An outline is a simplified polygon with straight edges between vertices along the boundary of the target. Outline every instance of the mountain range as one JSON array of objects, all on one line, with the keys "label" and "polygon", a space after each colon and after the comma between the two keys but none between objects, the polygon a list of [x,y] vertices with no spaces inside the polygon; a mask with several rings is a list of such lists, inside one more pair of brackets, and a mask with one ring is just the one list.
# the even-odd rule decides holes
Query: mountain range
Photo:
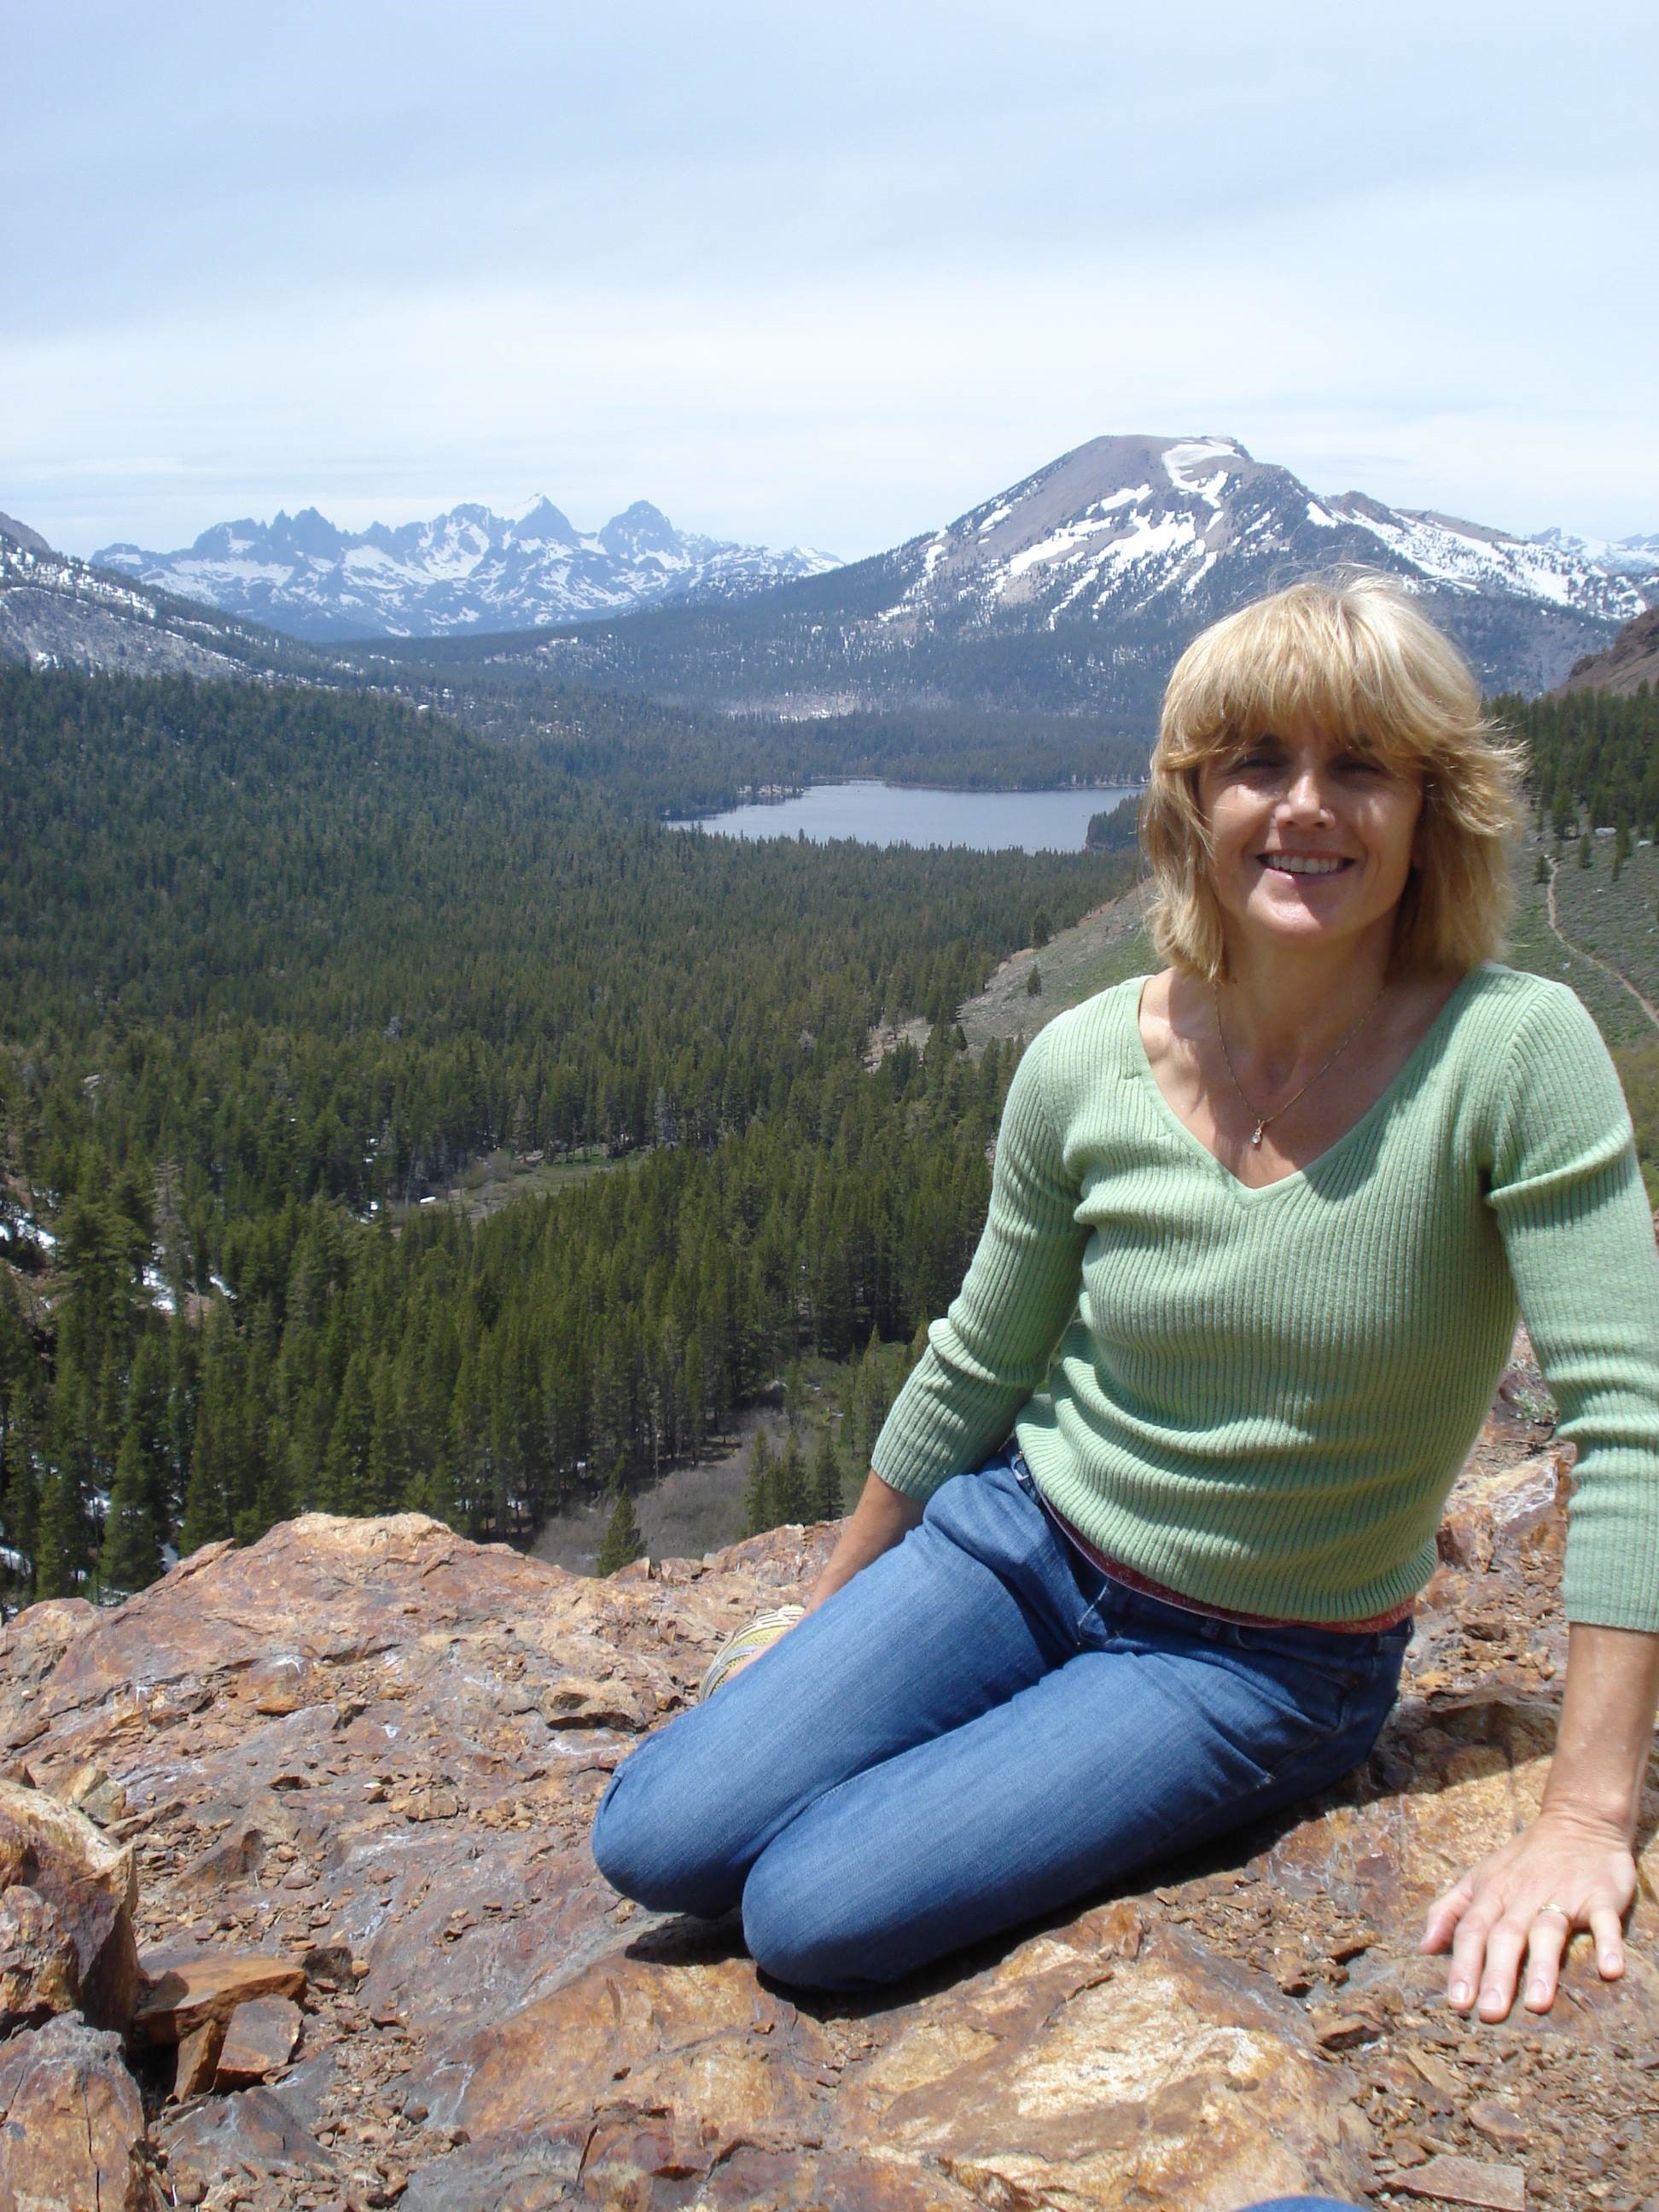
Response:
[{"label": "mountain range", "polygon": [[550,500],[539,496],[507,517],[478,504],[462,504],[426,522],[345,532],[311,507],[265,524],[245,519],[208,528],[187,548],[164,554],[117,542],[94,555],[95,565],[311,640],[510,631],[621,613],[680,599],[727,599],[836,568],[834,556],[799,547],[776,551],[681,532],[648,501],[637,501],[592,533],[580,532]]},{"label": "mountain range", "polygon": [[1623,624],[1659,600],[1659,544],[1639,538],[1607,550],[1553,532],[1533,539],[1429,511],[1398,509],[1358,491],[1322,498],[1285,467],[1259,461],[1232,438],[1098,437],[937,530],[830,574],[782,587],[741,607],[667,609],[524,644],[570,676],[725,706],[810,714],[931,701],[1093,712],[1145,727],[1175,655],[1204,626],[1262,592],[1307,575],[1353,564],[1398,576],[1460,641],[1487,690],[1540,692],[1559,684],[1578,658],[1605,649]]},{"label": "mountain range", "polygon": [[[431,523],[345,534],[315,513],[216,526],[182,556],[105,547],[98,567],[53,551],[37,533],[0,517],[0,655],[108,666],[266,672],[404,687],[488,670],[491,690],[544,682],[626,690],[683,704],[811,719],[853,712],[982,708],[1091,718],[1103,731],[1145,739],[1172,659],[1201,627],[1256,595],[1297,577],[1352,563],[1396,574],[1461,642],[1487,691],[1546,692],[1659,600],[1659,535],[1605,544],[1553,529],[1532,539],[1429,511],[1396,508],[1358,491],[1327,497],[1229,437],[1094,439],[936,530],[847,567],[799,550],[782,556],[681,536],[655,508],[637,505],[585,539],[544,500],[506,520],[481,507],[458,507]],[[549,603],[566,610],[559,625],[526,628]],[[343,641],[351,630],[374,640],[372,652]]]}]

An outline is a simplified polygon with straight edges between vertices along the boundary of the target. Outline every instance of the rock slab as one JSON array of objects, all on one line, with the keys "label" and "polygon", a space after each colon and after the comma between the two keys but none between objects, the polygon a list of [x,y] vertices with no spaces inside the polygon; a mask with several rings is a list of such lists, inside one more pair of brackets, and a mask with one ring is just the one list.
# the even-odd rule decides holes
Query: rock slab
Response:
[{"label": "rock slab", "polygon": [[21,1883],[0,1893],[0,2036],[10,2035],[19,2028],[42,2026],[52,2016],[76,2010],[80,2002],[79,1962],[74,1942],[54,1909],[35,1891]]},{"label": "rock slab", "polygon": [[24,2030],[0,2047],[0,2204],[8,2212],[138,2212],[149,2203],[144,2114],[138,2089],[122,2062],[120,2037],[60,2016],[37,2030]]},{"label": "rock slab", "polygon": [[139,1982],[135,1929],[137,1885],[131,1849],[110,1844],[89,1819],[40,1790],[0,1779],[0,1890],[27,1887],[46,1903],[74,1948],[80,2007],[91,2025],[125,2033],[132,2014]]}]

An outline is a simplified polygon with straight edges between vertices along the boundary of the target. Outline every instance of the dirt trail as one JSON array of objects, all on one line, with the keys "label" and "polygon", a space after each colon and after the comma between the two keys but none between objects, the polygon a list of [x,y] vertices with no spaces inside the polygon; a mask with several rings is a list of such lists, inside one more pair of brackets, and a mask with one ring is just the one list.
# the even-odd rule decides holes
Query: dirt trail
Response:
[{"label": "dirt trail", "polygon": [[1617,967],[1571,941],[1559,927],[1556,890],[1557,863],[1551,858],[1547,890],[1547,910],[1549,927],[1563,946],[1580,958],[1589,961],[1620,986],[1635,1000],[1656,1030],[1659,1032],[1659,1011]]}]

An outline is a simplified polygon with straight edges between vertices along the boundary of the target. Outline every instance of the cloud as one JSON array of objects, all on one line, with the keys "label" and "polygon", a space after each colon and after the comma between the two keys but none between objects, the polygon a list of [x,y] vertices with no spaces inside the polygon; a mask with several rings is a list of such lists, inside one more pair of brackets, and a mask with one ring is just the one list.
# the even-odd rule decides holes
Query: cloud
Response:
[{"label": "cloud", "polygon": [[343,522],[402,519],[467,496],[507,503],[540,488],[585,523],[647,495],[689,527],[860,553],[928,526],[1101,430],[1226,430],[1328,489],[1361,487],[1519,527],[1659,528],[1659,469],[1647,383],[1659,317],[1644,270],[1655,161],[1640,90],[1652,19],[1615,6],[1571,26],[1539,7],[1395,8],[1385,27],[1306,5],[1145,10],[847,3],[812,18],[766,6],[641,7],[603,22],[534,5],[208,13],[183,0],[149,18],[88,6],[25,23],[23,84],[75,83],[76,101],[24,100],[1,149],[16,307],[0,340],[0,406],[9,429],[1,502],[80,550],[118,536],[171,545],[227,514],[315,501]]}]

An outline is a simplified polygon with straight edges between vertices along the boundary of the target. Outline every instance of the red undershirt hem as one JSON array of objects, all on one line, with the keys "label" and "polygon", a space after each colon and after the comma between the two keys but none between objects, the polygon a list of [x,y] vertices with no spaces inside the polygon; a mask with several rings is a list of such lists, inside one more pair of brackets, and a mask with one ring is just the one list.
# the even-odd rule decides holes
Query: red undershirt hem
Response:
[{"label": "red undershirt hem", "polygon": [[1414,1596],[1384,1612],[1362,1620],[1291,1620],[1255,1614],[1198,1602],[1164,1586],[1100,1551],[1044,1498],[1043,1504],[1064,1535],[1088,1561],[1109,1578],[1140,1594],[1195,1614],[1243,1626],[1280,1629],[1310,1628],[1340,1633],[1372,1634],[1386,1632],[1413,1618],[1416,1607]]}]

